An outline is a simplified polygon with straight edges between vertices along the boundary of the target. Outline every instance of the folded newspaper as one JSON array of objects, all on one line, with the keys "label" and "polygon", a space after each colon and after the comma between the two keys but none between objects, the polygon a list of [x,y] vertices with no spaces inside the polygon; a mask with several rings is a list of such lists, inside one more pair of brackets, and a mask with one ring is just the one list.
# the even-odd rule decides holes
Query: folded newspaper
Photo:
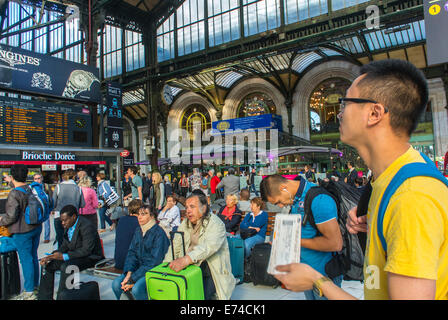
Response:
[{"label": "folded newspaper", "polygon": [[267,272],[270,274],[283,274],[274,268],[279,265],[283,265],[300,262],[301,234],[301,215],[297,214],[291,214],[287,215],[279,214],[276,217],[275,222],[271,253]]}]

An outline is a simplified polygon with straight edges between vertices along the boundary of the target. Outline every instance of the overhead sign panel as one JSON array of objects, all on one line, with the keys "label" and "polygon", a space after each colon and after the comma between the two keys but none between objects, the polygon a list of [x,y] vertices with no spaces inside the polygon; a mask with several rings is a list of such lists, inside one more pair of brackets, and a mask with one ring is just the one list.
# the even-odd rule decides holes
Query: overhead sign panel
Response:
[{"label": "overhead sign panel", "polygon": [[101,100],[101,94],[98,68],[95,68],[81,64],[18,48],[0,44],[0,88],[12,89],[19,91],[49,96],[86,102],[94,102],[99,103]]},{"label": "overhead sign panel", "polygon": [[46,145],[61,146],[76,146],[85,147],[92,146],[92,133],[91,118],[89,110],[85,108],[39,101],[28,100],[5,97],[0,97],[0,144]]},{"label": "overhead sign panel", "polygon": [[109,82],[107,85],[105,101],[106,101],[107,111],[107,146],[112,147],[116,149],[123,148],[123,128],[122,105],[122,87],[120,83],[113,82]]},{"label": "overhead sign panel", "polygon": [[239,129],[245,131],[243,130],[272,129],[277,129],[282,132],[282,120],[281,116],[274,114],[265,114],[263,115],[253,116],[231,119],[212,122],[213,133],[224,133],[229,130],[235,130]]},{"label": "overhead sign panel", "polygon": [[445,0],[425,0],[424,3],[425,30],[426,34],[428,65],[434,65],[448,62],[448,44],[446,32],[448,29],[448,2]]}]

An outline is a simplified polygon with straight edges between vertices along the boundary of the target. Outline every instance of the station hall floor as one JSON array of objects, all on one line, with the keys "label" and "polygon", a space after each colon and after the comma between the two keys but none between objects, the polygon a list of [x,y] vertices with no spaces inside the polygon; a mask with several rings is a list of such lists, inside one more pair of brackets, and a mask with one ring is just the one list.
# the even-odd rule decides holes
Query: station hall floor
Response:
[{"label": "station hall floor", "polygon": [[[236,286],[232,295],[231,300],[305,300],[305,296],[302,292],[298,293],[287,290],[280,287],[275,288],[259,285],[255,286],[251,283],[244,283]],[[80,281],[97,281],[99,284],[101,300],[117,300],[111,288],[113,280],[81,273],[80,277]],[[113,258],[114,253],[115,231],[109,231],[109,230],[99,235],[102,239],[106,258]],[[358,281],[343,281],[342,288],[359,299],[363,299],[363,285]],[[51,216],[51,229],[50,244],[43,243],[44,232],[42,230],[41,241],[38,251],[38,255],[39,259],[45,256],[45,252],[53,252],[53,246],[52,244],[55,236],[53,225],[53,219]],[[56,273],[55,282],[55,288],[57,288],[59,281],[59,275]],[[23,286],[23,276],[21,276],[22,282],[22,288]]]}]

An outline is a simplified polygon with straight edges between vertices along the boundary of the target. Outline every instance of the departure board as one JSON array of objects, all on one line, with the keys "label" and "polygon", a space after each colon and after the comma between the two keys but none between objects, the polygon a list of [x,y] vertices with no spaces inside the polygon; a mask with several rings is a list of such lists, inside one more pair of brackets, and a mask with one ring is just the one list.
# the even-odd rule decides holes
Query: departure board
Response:
[{"label": "departure board", "polygon": [[4,97],[0,97],[0,143],[28,145],[81,146],[91,146],[91,119],[89,110],[80,106],[78,107],[44,102],[19,99]]}]

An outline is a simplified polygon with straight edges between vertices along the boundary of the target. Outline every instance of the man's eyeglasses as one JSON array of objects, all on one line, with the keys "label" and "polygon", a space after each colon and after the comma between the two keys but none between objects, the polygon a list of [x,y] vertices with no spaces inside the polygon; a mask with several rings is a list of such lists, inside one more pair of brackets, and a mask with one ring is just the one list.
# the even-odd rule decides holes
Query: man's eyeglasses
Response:
[{"label": "man's eyeglasses", "polygon": [[38,180],[42,180],[42,177],[36,177],[35,176],[34,181]]},{"label": "man's eyeglasses", "polygon": [[[372,103],[376,104],[379,102],[374,101],[374,100],[358,98],[339,98],[340,109],[341,113],[345,109],[347,102],[355,103],[359,104],[366,103]],[[387,107],[384,107],[385,113],[389,112]]]}]

